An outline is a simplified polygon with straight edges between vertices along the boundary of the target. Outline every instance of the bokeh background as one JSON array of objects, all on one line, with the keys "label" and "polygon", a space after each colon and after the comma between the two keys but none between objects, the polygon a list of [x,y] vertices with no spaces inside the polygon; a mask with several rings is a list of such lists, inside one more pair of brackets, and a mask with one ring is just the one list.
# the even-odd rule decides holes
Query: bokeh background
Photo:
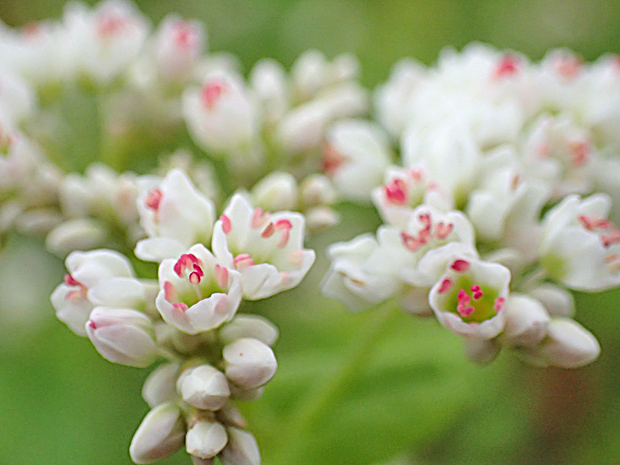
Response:
[{"label": "bokeh background", "polygon": [[[280,370],[261,401],[243,407],[262,448],[264,465],[620,464],[620,292],[591,296],[577,295],[579,320],[599,337],[603,354],[592,366],[575,371],[530,369],[507,354],[485,369],[467,363],[457,338],[434,323],[402,316],[391,322],[364,372],[354,377],[330,403],[321,404],[321,416],[294,434],[298,411],[309,408],[319,389],[339,370],[350,343],[377,319],[372,313],[351,316],[343,308],[315,294],[326,265],[324,256],[301,287],[264,303],[260,310],[280,326],[282,336],[276,347]],[[606,52],[620,52],[620,3],[616,0],[381,0],[141,0],[136,3],[156,22],[171,12],[201,19],[208,25],[210,50],[233,52],[247,68],[260,58],[270,56],[289,66],[304,49],[317,48],[331,56],[344,51],[357,54],[363,66],[363,83],[372,86],[386,79],[391,65],[401,57],[412,56],[431,64],[444,46],[461,47],[474,40],[521,51],[538,60],[550,47],[569,46],[591,60]],[[127,451],[131,437],[148,408],[139,395],[146,371],[112,365],[98,355],[88,340],[76,337],[55,318],[47,297],[63,275],[62,262],[46,254],[38,242],[14,235],[0,258],[0,465],[100,465],[131,464]],[[12,26],[62,14],[62,0],[0,0],[0,19]],[[373,211],[343,205],[344,226],[309,243],[320,252],[331,241],[350,238],[379,224]],[[88,144],[89,124],[82,121],[78,128],[82,135],[70,156],[76,167],[97,157],[93,144]],[[163,464],[187,464],[190,460],[181,452]]]}]

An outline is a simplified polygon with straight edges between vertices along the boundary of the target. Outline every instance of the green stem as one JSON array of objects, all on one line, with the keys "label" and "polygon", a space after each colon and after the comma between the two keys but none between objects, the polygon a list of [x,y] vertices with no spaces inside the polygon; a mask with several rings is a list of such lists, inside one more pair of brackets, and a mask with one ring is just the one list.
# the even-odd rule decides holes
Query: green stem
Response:
[{"label": "green stem", "polygon": [[307,399],[287,423],[287,427],[281,437],[282,450],[288,459],[281,463],[300,464],[298,460],[307,444],[306,440],[313,428],[324,415],[335,408],[341,400],[344,393],[361,377],[372,358],[379,343],[384,335],[388,333],[395,321],[402,313],[399,306],[395,305],[393,301],[388,301],[387,303],[373,312],[371,317],[367,319],[364,329],[351,344],[348,351],[330,379],[313,393],[309,395]]}]

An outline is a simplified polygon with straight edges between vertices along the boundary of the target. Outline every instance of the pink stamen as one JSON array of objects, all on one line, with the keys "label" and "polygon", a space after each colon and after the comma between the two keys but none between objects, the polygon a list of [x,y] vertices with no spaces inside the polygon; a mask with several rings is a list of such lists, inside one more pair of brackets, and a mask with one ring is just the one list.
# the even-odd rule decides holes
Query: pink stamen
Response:
[{"label": "pink stamen", "polygon": [[273,223],[271,222],[270,222],[261,234],[261,237],[264,238],[268,238],[272,236],[275,232],[275,227]]},{"label": "pink stamen", "polygon": [[424,174],[422,170],[418,168],[411,168],[409,171],[409,176],[410,174],[411,178],[417,182],[421,182],[424,176]]},{"label": "pink stamen", "polygon": [[188,308],[187,304],[186,304],[182,302],[176,302],[178,303],[173,303],[173,307],[177,310],[178,310],[184,313]]},{"label": "pink stamen", "polygon": [[495,299],[494,308],[494,310],[499,312],[502,308],[505,302],[505,300],[503,297],[499,297]]},{"label": "pink stamen", "polygon": [[349,158],[339,153],[335,148],[328,144],[323,151],[322,170],[329,175],[333,175],[337,172],[341,165],[348,161]]},{"label": "pink stamen", "polygon": [[518,72],[520,68],[520,63],[519,59],[515,55],[509,54],[505,54],[500,61],[495,70],[493,77],[496,79],[506,78],[507,77],[512,76]]},{"label": "pink stamen", "polygon": [[254,260],[247,254],[241,254],[239,255],[233,259],[233,263],[237,269],[242,269],[246,268],[255,264]]},{"label": "pink stamen", "polygon": [[426,241],[422,240],[422,238],[417,238],[405,232],[401,232],[401,236],[403,243],[405,247],[413,252],[417,251],[426,244]]},{"label": "pink stamen", "polygon": [[559,58],[555,63],[555,67],[557,72],[562,76],[566,78],[573,78],[582,70],[583,61],[580,57],[576,56],[565,56]]},{"label": "pink stamen", "polygon": [[212,80],[204,85],[201,92],[202,103],[208,110],[212,110],[222,95],[226,90],[226,85],[222,82],[218,80]]},{"label": "pink stamen", "polygon": [[474,313],[475,309],[473,306],[468,306],[458,305],[457,310],[460,315],[465,318],[469,317]]},{"label": "pink stamen", "polygon": [[98,328],[95,322],[91,320],[90,321],[89,319],[88,326],[94,330]]},{"label": "pink stamen", "polygon": [[148,208],[157,212],[159,209],[160,205],[163,195],[162,191],[159,189],[154,189],[148,193],[145,200],[145,203]]},{"label": "pink stamen", "polygon": [[448,278],[447,278],[443,280],[438,291],[438,293],[443,294],[449,291],[449,290],[452,285],[452,281]]},{"label": "pink stamen", "polygon": [[174,286],[171,282],[167,281],[165,282],[164,283],[164,295],[166,300],[171,303],[179,299],[176,290]]},{"label": "pink stamen", "polygon": [[255,229],[259,228],[265,224],[269,219],[271,214],[263,212],[264,211],[260,208],[256,208],[253,213],[251,221],[251,227]]},{"label": "pink stamen", "polygon": [[296,267],[301,267],[303,263],[303,260],[304,254],[302,250],[296,250],[290,254],[289,259],[290,264]]},{"label": "pink stamen", "polygon": [[76,280],[75,279],[71,274],[65,274],[64,278],[64,282],[66,285],[73,286],[83,286],[81,283]]},{"label": "pink stamen", "polygon": [[98,22],[97,28],[97,32],[100,37],[104,38],[108,38],[123,32],[130,24],[127,18],[123,17],[116,13],[112,12],[107,12],[101,16]]},{"label": "pink stamen", "polygon": [[452,263],[451,268],[455,271],[461,273],[465,272],[469,269],[470,265],[471,264],[467,261],[462,259],[458,259]]},{"label": "pink stamen", "polygon": [[195,285],[200,283],[201,279],[201,275],[198,273],[194,271],[195,272],[190,273],[189,278],[190,283]]},{"label": "pink stamen", "polygon": [[229,274],[228,269],[224,267],[223,267],[218,264],[218,265],[215,266],[214,273],[216,281],[220,288],[224,289],[228,286]]},{"label": "pink stamen", "polygon": [[196,266],[200,267],[202,265],[199,259],[195,255],[191,254],[183,254],[178,260],[175,264],[173,268],[175,272],[179,277],[183,277],[184,273],[189,269],[194,270]]},{"label": "pink stamen", "polygon": [[406,205],[408,201],[407,196],[407,185],[402,179],[396,179],[389,184],[384,187],[384,191],[388,202],[392,204],[399,205]]},{"label": "pink stamen", "polygon": [[192,49],[196,47],[198,40],[196,32],[190,23],[185,21],[178,21],[174,26],[174,41],[177,47],[183,49]]},{"label": "pink stamen", "polygon": [[451,223],[445,224],[441,222],[436,225],[436,234],[438,238],[442,240],[446,239],[448,235],[452,232],[453,228],[453,224]]},{"label": "pink stamen", "polygon": [[230,233],[232,229],[232,225],[230,220],[227,215],[223,214],[220,218],[220,220],[222,223],[222,229],[225,234],[229,234]]},{"label": "pink stamen", "polygon": [[570,149],[573,153],[572,162],[575,167],[579,167],[584,165],[588,160],[590,153],[590,147],[588,142],[577,142],[570,145]]},{"label": "pink stamen", "polygon": [[604,246],[606,247],[610,247],[612,245],[620,242],[620,230],[615,230],[610,233],[601,235],[601,242],[602,240]]}]

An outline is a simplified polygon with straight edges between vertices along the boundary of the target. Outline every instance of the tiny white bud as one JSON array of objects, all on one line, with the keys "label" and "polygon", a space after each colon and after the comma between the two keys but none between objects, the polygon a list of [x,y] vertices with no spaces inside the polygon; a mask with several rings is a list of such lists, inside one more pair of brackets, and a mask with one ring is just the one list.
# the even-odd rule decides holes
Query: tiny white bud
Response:
[{"label": "tiny white bud", "polygon": [[575,309],[574,299],[571,293],[565,289],[549,283],[544,283],[529,291],[528,294],[540,301],[551,315],[558,316],[572,317]]},{"label": "tiny white bud", "polygon": [[191,427],[187,433],[186,440],[186,451],[193,456],[203,459],[213,458],[226,446],[228,439],[225,428],[220,423],[204,420],[198,422]]},{"label": "tiny white bud", "polygon": [[130,448],[130,455],[132,460],[137,464],[144,464],[153,463],[166,458],[174,453],[183,446],[185,435],[185,427],[180,408],[171,403],[165,403],[158,406],[149,412],[141,423],[132,440]]},{"label": "tiny white bud", "polygon": [[259,340],[251,338],[242,338],[224,347],[223,355],[226,365],[226,376],[235,384],[245,389],[254,389],[262,386],[268,382],[275,374],[277,367],[277,362],[271,348]]},{"label": "tiny white bud", "polygon": [[250,433],[236,428],[232,427],[228,429],[228,443],[220,455],[220,459],[224,465],[260,465],[261,461],[260,454],[255,438]]},{"label": "tiny white bud", "polygon": [[313,206],[333,204],[338,198],[337,192],[333,184],[328,177],[322,174],[312,174],[305,178],[300,185],[300,193],[301,201],[306,207]]},{"label": "tiny white bud", "polygon": [[506,309],[507,317],[503,335],[507,340],[510,345],[532,346],[538,343],[545,337],[550,319],[548,313],[540,302],[527,296],[511,294],[508,300],[508,304]]},{"label": "tiny white bud", "polygon": [[550,365],[566,368],[576,368],[587,365],[597,359],[600,353],[600,347],[598,341],[591,333],[578,323],[571,319],[560,317],[551,320],[548,327],[548,337],[542,342],[537,351],[542,358]]},{"label": "tiny white bud", "polygon": [[309,230],[313,232],[321,231],[334,226],[340,222],[340,215],[334,210],[332,208],[323,206],[324,207],[316,207],[312,208],[306,212],[306,223]]},{"label": "tiny white bud", "polygon": [[243,429],[247,427],[247,422],[239,410],[235,407],[233,403],[227,403],[224,407],[217,412],[217,418],[219,422],[227,426],[232,426]]},{"label": "tiny white bud", "polygon": [[220,337],[226,344],[242,338],[253,338],[258,340],[269,346],[273,346],[277,339],[279,334],[277,327],[265,318],[257,315],[238,315],[234,320],[222,327],[220,331]]},{"label": "tiny white bud", "polygon": [[475,363],[482,365],[486,365],[494,361],[500,352],[501,350],[501,345],[494,339],[464,338],[464,344],[465,354]]},{"label": "tiny white bud", "polygon": [[176,396],[176,388],[175,386],[179,368],[179,363],[167,363],[161,365],[150,374],[145,381],[142,390],[142,397],[148,404],[152,408],[165,402],[173,400]]},{"label": "tiny white bud", "polygon": [[100,354],[109,361],[130,366],[145,367],[153,363],[157,354],[157,349],[153,336],[154,332],[151,320],[145,315],[135,310],[123,309],[114,309],[103,307],[96,307],[92,312],[89,320],[86,324],[86,332]]},{"label": "tiny white bud", "polygon": [[107,236],[107,232],[103,225],[95,220],[83,218],[70,220],[63,223],[54,228],[48,235],[46,239],[46,246],[49,251],[57,255],[64,256],[75,250],[89,250],[101,246],[105,241]]},{"label": "tiny white bud", "polygon": [[291,174],[284,172],[272,172],[261,180],[253,187],[252,192],[254,204],[268,211],[295,210],[298,202],[298,188],[296,180]]},{"label": "tiny white bud", "polygon": [[227,380],[224,374],[210,365],[203,365],[186,370],[177,382],[177,389],[184,401],[193,406],[203,410],[217,411],[227,402],[230,392]]}]

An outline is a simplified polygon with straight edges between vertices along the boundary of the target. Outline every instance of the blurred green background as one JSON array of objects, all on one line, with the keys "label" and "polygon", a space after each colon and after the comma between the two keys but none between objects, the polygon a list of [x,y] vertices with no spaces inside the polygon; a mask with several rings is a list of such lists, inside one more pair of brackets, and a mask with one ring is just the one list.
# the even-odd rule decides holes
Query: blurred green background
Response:
[{"label": "blurred green background", "polygon": [[[316,393],[340,367],[350,342],[376,322],[376,314],[353,315],[314,292],[326,267],[324,256],[300,288],[263,303],[260,310],[281,327],[281,338],[276,348],[280,369],[261,401],[243,406],[261,446],[264,465],[539,464],[620,464],[620,292],[578,297],[580,321],[601,339],[602,357],[590,367],[574,371],[530,369],[506,354],[488,368],[474,367],[463,358],[459,339],[433,322],[400,316],[391,321],[366,369],[342,389],[333,403],[322,405],[315,420],[298,429],[298,411],[311,405]],[[247,68],[261,57],[272,56],[288,66],[304,49],[317,48],[332,56],[340,52],[355,52],[362,62],[364,84],[374,85],[386,78],[391,65],[402,56],[413,56],[430,64],[444,45],[462,46],[476,39],[520,51],[539,59],[550,47],[567,46],[589,58],[620,50],[620,2],[611,0],[475,0],[471,1],[353,0],[139,0],[141,9],[156,21],[172,11],[207,22],[211,50],[233,52]],[[105,465],[130,463],[127,451],[132,435],[148,408],[139,395],[147,371],[112,365],[101,358],[87,339],[78,338],[54,318],[47,296],[62,277],[62,263],[45,253],[36,241],[13,237],[0,259],[0,465],[61,464]],[[1,0],[0,19],[13,26],[61,14],[63,2],[54,0]],[[378,224],[373,212],[344,206],[344,227],[309,243],[319,251],[336,239],[347,239]],[[190,461],[182,452],[162,463],[186,465]],[[84,160],[96,156],[84,147]]]}]

